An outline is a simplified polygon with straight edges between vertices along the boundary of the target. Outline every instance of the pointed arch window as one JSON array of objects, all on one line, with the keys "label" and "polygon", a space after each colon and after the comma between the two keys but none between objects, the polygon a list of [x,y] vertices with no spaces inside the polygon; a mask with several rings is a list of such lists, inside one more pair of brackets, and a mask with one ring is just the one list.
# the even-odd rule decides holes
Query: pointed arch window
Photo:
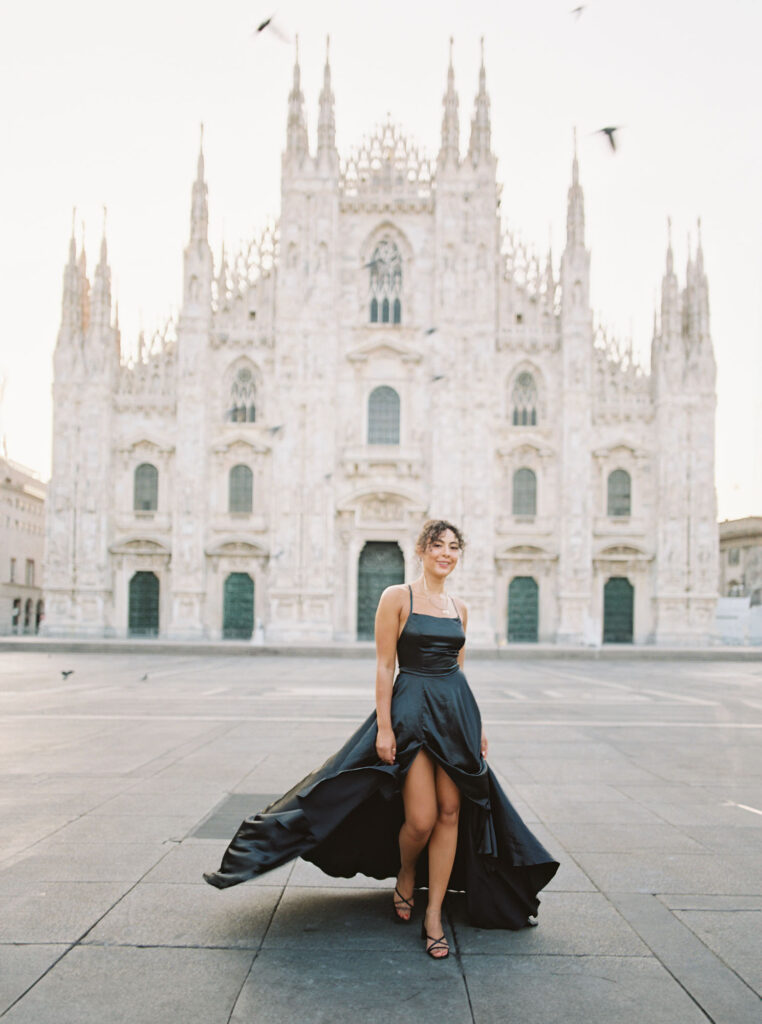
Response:
[{"label": "pointed arch window", "polygon": [[525,467],[516,470],[513,476],[512,499],[512,511],[513,515],[535,516],[537,505],[537,483],[535,471]]},{"label": "pointed arch window", "polygon": [[629,473],[622,469],[616,469],[609,474],[607,484],[607,515],[613,517],[625,517],[631,515],[631,478]]},{"label": "pointed arch window", "polygon": [[400,399],[398,393],[392,388],[388,386],[379,386],[371,392],[368,402],[368,444],[377,444],[394,445],[399,444],[400,436]]},{"label": "pointed arch window", "polygon": [[393,241],[386,239],[377,244],[369,263],[370,275],[369,289],[370,297],[370,323],[388,323],[401,324],[402,316],[401,296],[402,292],[402,261],[399,249]]},{"label": "pointed arch window", "polygon": [[252,509],[253,489],[253,475],[251,469],[242,463],[232,467],[229,474],[229,500],[228,507],[230,513],[250,513]]},{"label": "pointed arch window", "polygon": [[514,426],[533,426],[537,424],[537,390],[534,378],[531,373],[525,371],[518,374],[514,383],[511,397],[512,413],[512,422]]},{"label": "pointed arch window", "polygon": [[236,372],[231,383],[225,419],[230,422],[256,422],[256,386],[252,368],[244,366],[239,368]]},{"label": "pointed arch window", "polygon": [[133,507],[135,511],[156,511],[158,507],[158,470],[152,464],[144,463],[137,466],[134,472],[134,494]]}]

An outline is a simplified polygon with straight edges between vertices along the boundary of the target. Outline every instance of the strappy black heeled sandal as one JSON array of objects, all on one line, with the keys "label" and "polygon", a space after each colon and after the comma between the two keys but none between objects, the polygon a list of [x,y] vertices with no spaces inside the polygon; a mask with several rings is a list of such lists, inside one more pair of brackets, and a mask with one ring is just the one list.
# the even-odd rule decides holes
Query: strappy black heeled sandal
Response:
[{"label": "strappy black heeled sandal", "polygon": [[[393,908],[395,919],[398,923],[408,924],[411,923],[414,906],[413,898],[408,900],[400,893],[398,887],[395,886],[393,901]],[[404,917],[399,913],[406,907],[410,910],[410,916]]]},{"label": "strappy black heeled sandal", "polygon": [[[422,921],[421,932],[421,938],[426,942],[431,941],[432,945],[425,948],[425,952],[435,960],[443,960],[447,958],[450,952],[449,945],[444,934],[439,938],[434,938],[426,933],[425,923]],[[433,951],[439,948],[443,948],[447,951],[442,955],[438,955]]]}]

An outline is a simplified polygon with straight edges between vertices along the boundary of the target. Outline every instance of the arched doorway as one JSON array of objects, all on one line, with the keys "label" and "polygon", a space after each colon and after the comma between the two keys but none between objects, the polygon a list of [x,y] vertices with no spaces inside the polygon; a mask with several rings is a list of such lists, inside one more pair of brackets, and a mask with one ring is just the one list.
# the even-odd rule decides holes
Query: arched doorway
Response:
[{"label": "arched doorway", "polygon": [[357,639],[362,640],[373,639],[375,615],[380,596],[386,587],[404,582],[404,557],[397,543],[369,541],[365,545],[360,555],[358,564]]},{"label": "arched doorway", "polygon": [[38,600],[36,605],[35,628],[35,632],[38,633],[44,616],[44,604],[42,599]]},{"label": "arched doorway", "polygon": [[533,577],[522,576],[513,578],[510,582],[508,592],[508,621],[507,636],[508,642],[538,642],[538,584]]},{"label": "arched doorway", "polygon": [[611,577],[604,584],[603,643],[633,643],[633,624],[634,588],[626,577]]},{"label": "arched doorway", "polygon": [[223,638],[249,640],[252,634],[254,623],[254,583],[250,575],[246,573],[230,573],[224,581],[223,608]]},{"label": "arched doorway", "polygon": [[151,571],[139,571],[134,574],[129,583],[128,633],[132,636],[157,636],[159,631],[159,578]]}]

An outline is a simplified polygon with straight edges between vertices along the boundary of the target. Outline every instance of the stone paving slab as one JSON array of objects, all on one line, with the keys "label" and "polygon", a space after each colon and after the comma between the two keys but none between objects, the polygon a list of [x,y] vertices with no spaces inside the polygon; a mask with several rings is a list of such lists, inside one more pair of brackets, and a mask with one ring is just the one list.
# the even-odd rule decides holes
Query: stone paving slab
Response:
[{"label": "stone paving slab", "polygon": [[762,895],[749,895],[695,894],[684,894],[659,894],[660,901],[667,907],[673,910],[753,910],[762,911]]},{"label": "stone paving slab", "polygon": [[649,950],[602,893],[560,893],[547,891],[542,894],[537,926],[513,932],[499,929],[479,929],[468,924],[462,900],[454,905],[451,911],[458,948],[462,954],[523,955],[612,956],[649,956]]},{"label": "stone paving slab", "polygon": [[715,1024],[759,1024],[760,1004],[757,994],[728,966],[708,949],[706,945],[667,908],[653,896],[631,893],[610,894],[611,900],[666,968],[692,996]]},{"label": "stone paving slab", "polygon": [[610,891],[660,893],[693,891],[726,894],[754,894],[762,892],[762,859],[749,855],[718,855],[708,852],[696,855],[650,852],[648,856],[631,853],[576,853],[575,858],[585,872],[601,890]]},{"label": "stone paving slab", "polygon": [[119,900],[130,887],[130,882],[37,882],[28,884],[17,894],[0,896],[0,943],[72,943],[78,941],[87,930]]},{"label": "stone paving slab", "polygon": [[163,1024],[180,1020],[184,1024],[228,1024],[233,1007],[251,966],[253,953],[241,950],[107,948],[81,945],[68,953],[54,969],[2,1018],[4,1024]]},{"label": "stone paving slab", "polygon": [[697,853],[706,852],[700,841],[691,837],[675,827],[667,824],[611,824],[605,825],[589,823],[583,824],[555,822],[553,826],[553,832],[558,841],[571,853],[629,853],[636,850],[651,850],[663,853]]},{"label": "stone paving slab", "polygon": [[[466,967],[469,993],[475,1024],[564,1024],[646,1024],[707,1024],[707,1017],[660,963],[653,959],[632,957],[522,956],[505,957],[484,955],[468,958]],[[722,1024],[733,1024],[729,1019]]]},{"label": "stone paving slab", "polygon": [[221,892],[210,886],[154,883],[137,885],[89,932],[84,942],[90,944],[148,946],[195,946],[211,948],[257,949],[262,941],[282,892],[278,887],[238,886]]},{"label": "stone paving slab", "polygon": [[289,885],[280,902],[264,942],[264,949],[290,948],[308,951],[329,949],[335,952],[361,950],[382,952],[386,950],[418,952],[423,946],[420,936],[420,918],[408,925],[398,924],[392,913],[391,885],[387,884],[384,890],[328,887],[320,888]]},{"label": "stone paving slab", "polygon": [[674,916],[689,929],[726,964],[730,966],[762,997],[762,910],[677,910]]},{"label": "stone paving slab", "polygon": [[264,950],[257,956],[229,1024],[358,1024],[362,1022],[385,1024],[469,1024],[473,1021],[460,963],[452,956],[440,963],[422,954],[423,944],[419,938],[415,956],[405,949],[399,953],[396,945],[390,950],[358,951],[309,948],[308,956],[296,948]]},{"label": "stone paving slab", "polygon": [[[180,841],[197,820],[196,815],[157,815],[145,813],[142,817],[138,815],[100,815],[92,814],[67,824],[56,833],[61,843],[95,843],[107,845],[114,844],[121,845],[128,843]],[[147,801],[146,811],[150,810],[150,802]]]},{"label": "stone paving slab", "polygon": [[20,945],[0,944],[0,1015],[42,976],[70,947],[66,944]]},{"label": "stone paving slab", "polygon": [[54,838],[37,844],[30,853],[0,872],[0,894],[9,895],[18,894],[31,884],[42,882],[136,882],[168,853],[168,848],[158,843],[104,844],[63,843]]}]

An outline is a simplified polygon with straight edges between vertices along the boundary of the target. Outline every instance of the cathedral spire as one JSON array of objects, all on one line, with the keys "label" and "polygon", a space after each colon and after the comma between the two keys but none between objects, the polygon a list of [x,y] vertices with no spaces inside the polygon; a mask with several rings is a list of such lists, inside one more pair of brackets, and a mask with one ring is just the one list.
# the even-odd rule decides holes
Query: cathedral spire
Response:
[{"label": "cathedral spire", "polygon": [[318,141],[318,162],[329,162],[338,166],[335,142],[335,121],[334,98],[331,83],[330,54],[330,36],[326,36],[326,56],[324,68],[323,85],[319,100]]},{"label": "cathedral spire", "polygon": [[106,233],[106,219],[107,213],[105,205],[103,211],[103,226],[99,261],[95,268],[94,274],[91,307],[91,321],[96,330],[106,330],[111,324],[111,271],[108,263]]},{"label": "cathedral spire", "polygon": [[64,269],[63,279],[61,319],[59,333],[59,341],[70,338],[81,331],[82,303],[82,285],[80,271],[80,263],[77,257],[76,226],[76,207],[72,213],[72,225],[68,261]]},{"label": "cathedral spire", "polygon": [[301,164],[309,149],[305,114],[304,109],[304,97],[301,90],[298,39],[297,35],[292,87],[288,101],[287,144],[286,155]]},{"label": "cathedral spire", "polygon": [[228,295],[228,283],[227,279],[228,269],[224,239],[222,240],[220,267],[217,279],[217,309],[220,310],[226,308]]},{"label": "cathedral spire", "polygon": [[85,245],[85,225],[83,220],[81,223],[81,233],[80,250],[78,272],[79,270],[80,302],[80,321],[83,332],[87,330],[89,326],[90,314],[90,284],[87,275],[87,265]]},{"label": "cathedral spire", "polygon": [[75,267],[77,262],[76,249],[76,207],[73,207],[72,212],[72,223],[69,250],[69,267]]},{"label": "cathedral spire", "polygon": [[699,337],[701,341],[709,337],[709,316],[708,283],[704,267],[704,261],[701,230],[701,218],[699,217],[697,223],[696,279],[697,299],[697,316]]},{"label": "cathedral spire", "polygon": [[203,122],[200,127],[200,142],[197,166],[197,175],[192,190],[191,225],[190,238],[191,242],[198,241],[207,241],[208,225],[208,192],[205,180],[205,173],[203,147]]},{"label": "cathedral spire", "polygon": [[579,167],[577,151],[577,135],[575,126],[574,133],[574,152],[572,170],[572,183],[568,191],[567,220],[567,249],[584,248],[585,243],[584,232],[585,227],[584,214],[584,197],[582,188],[579,182]]},{"label": "cathedral spire", "polygon": [[674,259],[672,245],[672,231],[671,218],[668,218],[667,224],[668,234],[668,240],[666,260],[666,268],[662,283],[661,308],[661,336],[663,345],[668,347],[680,334],[680,308],[677,278],[674,271]]},{"label": "cathedral spire", "polygon": [[459,101],[455,87],[453,61],[453,38],[450,36],[449,61],[446,92],[443,97],[444,114],[443,114],[440,151],[438,160],[440,167],[450,166],[457,167],[459,163],[459,140],[460,136],[458,107]]},{"label": "cathedral spire", "polygon": [[555,289],[556,285],[553,270],[553,264],[552,247],[549,245],[547,256],[545,271],[545,300],[549,308],[553,309],[555,298]]},{"label": "cathedral spire", "polygon": [[479,87],[475,102],[475,107],[471,125],[471,134],[469,152],[473,167],[486,160],[491,156],[491,139],[490,102],[486,87],[486,73],[484,57],[484,37],[481,37],[481,60],[479,76]]}]

